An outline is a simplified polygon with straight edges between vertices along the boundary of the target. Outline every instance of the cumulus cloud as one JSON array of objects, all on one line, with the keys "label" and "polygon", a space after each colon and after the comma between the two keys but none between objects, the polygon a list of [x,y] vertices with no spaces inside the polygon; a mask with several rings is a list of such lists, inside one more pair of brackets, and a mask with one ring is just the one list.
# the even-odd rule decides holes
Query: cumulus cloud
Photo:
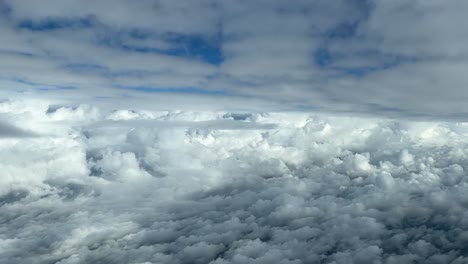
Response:
[{"label": "cumulus cloud", "polygon": [[424,122],[369,118],[358,118],[302,113],[273,113],[193,112],[182,111],[162,112],[127,110],[109,111],[91,106],[52,106],[40,101],[31,102],[10,100],[0,103],[3,115],[21,120],[25,127],[36,127],[43,133],[37,137],[0,138],[0,147],[2,177],[0,184],[0,263],[278,263],[466,263],[467,221],[466,176],[467,164],[466,140],[468,128],[465,123]]}]

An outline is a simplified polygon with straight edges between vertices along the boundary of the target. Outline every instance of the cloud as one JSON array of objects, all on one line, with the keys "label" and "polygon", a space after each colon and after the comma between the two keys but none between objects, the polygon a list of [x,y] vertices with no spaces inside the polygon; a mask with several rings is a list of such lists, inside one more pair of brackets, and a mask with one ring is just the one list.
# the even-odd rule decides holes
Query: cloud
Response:
[{"label": "cloud", "polygon": [[[463,120],[467,111],[464,74],[466,66],[465,28],[457,26],[464,21],[465,5],[456,1],[416,1],[409,3],[402,1],[296,1],[286,4],[281,1],[203,1],[195,3],[175,3],[171,1],[142,1],[138,3],[122,0],[100,2],[46,1],[37,4],[26,1],[2,1],[0,31],[4,39],[0,47],[0,77],[1,97],[6,98],[27,96],[76,104],[91,104],[106,108],[118,104],[128,108],[159,110],[172,109],[222,111],[293,111],[316,110],[324,112],[347,112],[427,119],[446,119]],[[201,94],[193,94],[190,90],[205,91]],[[162,92],[147,93],[148,89]]]},{"label": "cloud", "polygon": [[22,129],[10,124],[6,123],[0,122],[0,138],[13,138],[32,137],[37,136],[35,133],[28,131]]},{"label": "cloud", "polygon": [[92,106],[51,106],[47,102],[10,100],[1,103],[0,108],[6,119],[13,117],[27,127],[36,127],[41,137],[3,138],[1,144],[0,220],[4,228],[0,240],[0,261],[8,263],[247,263],[406,263],[413,262],[436,263],[466,263],[466,183],[464,175],[467,169],[466,136],[466,123],[409,121],[302,113],[250,113],[177,111],[165,112],[128,110],[110,111]]},{"label": "cloud", "polygon": [[201,1],[184,3],[173,1],[44,1],[40,2],[0,0],[0,157],[0,263],[312,263],[468,263],[466,244],[468,240],[466,213],[467,128],[466,119],[466,29],[463,25],[467,6],[459,1],[292,1]]}]

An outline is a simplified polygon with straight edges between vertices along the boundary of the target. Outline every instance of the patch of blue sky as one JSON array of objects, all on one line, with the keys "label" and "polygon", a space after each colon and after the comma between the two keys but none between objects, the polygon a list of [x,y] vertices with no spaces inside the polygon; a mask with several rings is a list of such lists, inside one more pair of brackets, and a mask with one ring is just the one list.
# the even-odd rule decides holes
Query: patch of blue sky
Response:
[{"label": "patch of blue sky", "polygon": [[41,85],[41,84],[30,81],[20,78],[13,78],[12,80],[15,82],[23,84],[26,84],[32,86],[36,86]]},{"label": "patch of blue sky", "polygon": [[[209,37],[194,35],[173,34],[167,34],[159,37],[169,45],[169,48],[163,48],[147,46],[139,46],[126,44],[120,40],[118,35],[115,36],[116,39],[111,39],[107,37],[101,41],[102,44],[109,45],[130,51],[145,53],[156,53],[179,57],[200,60],[213,65],[220,65],[223,61],[220,37],[217,36]],[[133,30],[127,35],[138,40],[142,40],[148,38],[150,35],[142,31]],[[150,36],[154,38],[156,36]]]},{"label": "patch of blue sky", "polygon": [[20,56],[27,57],[33,57],[36,55],[30,52],[17,51],[13,50],[3,49],[0,48],[0,54],[7,54]]},{"label": "patch of blue sky", "polygon": [[333,62],[333,58],[331,53],[330,53],[328,49],[324,48],[318,48],[314,53],[314,63],[322,67],[325,67],[329,65]]},{"label": "patch of blue sky", "polygon": [[361,67],[345,68],[347,67],[336,67],[335,69],[340,71],[346,74],[355,76],[356,77],[363,77],[374,72],[382,71],[396,67],[403,64],[414,63],[418,61],[418,59],[413,57],[395,56],[390,56],[384,57],[386,56],[381,55],[383,59],[383,62],[375,66]]},{"label": "patch of blue sky", "polygon": [[342,23],[327,32],[323,35],[324,43],[322,47],[317,49],[316,50],[313,55],[314,62],[318,65],[324,67],[331,65],[337,57],[337,54],[332,54],[327,47],[327,44],[331,42],[338,41],[345,39],[351,38],[355,36],[356,30],[358,25],[358,21],[350,23]]},{"label": "patch of blue sky", "polygon": [[328,39],[343,39],[350,38],[354,36],[355,36],[358,24],[357,20],[356,22],[348,23],[343,23],[338,25],[334,28],[325,34]]},{"label": "patch of blue sky", "polygon": [[0,1],[0,15],[2,15],[4,17],[9,17],[11,13],[11,8],[4,2],[6,1]]},{"label": "patch of blue sky", "polygon": [[147,39],[150,34],[150,33],[143,30],[135,29],[128,31],[128,35],[132,38],[137,39]]},{"label": "patch of blue sky", "polygon": [[197,58],[214,65],[219,65],[223,62],[223,58],[221,48],[221,40],[219,36],[212,38],[206,38],[198,36],[184,35],[175,35],[168,38],[168,40],[175,48],[168,51],[168,55],[181,56],[185,56]]},{"label": "patch of blue sky", "polygon": [[[376,50],[369,49],[351,53],[352,54],[334,53],[324,47],[316,50],[314,54],[314,63],[323,69],[325,69],[337,71],[347,75],[351,75],[357,77],[363,77],[371,73],[392,68],[402,64],[418,62],[418,58],[398,55],[384,54]],[[368,59],[373,60],[377,63],[375,65],[358,67],[345,67],[340,65],[340,61],[344,58],[358,60],[363,59]]]},{"label": "patch of blue sky", "polygon": [[[350,40],[362,37],[357,34],[359,23],[367,18],[372,7],[371,4],[364,1],[356,0],[349,0],[354,2],[358,8],[361,14],[355,20],[339,24],[322,35],[323,39],[322,46],[313,53],[313,60],[315,64],[323,69],[337,71],[343,74],[350,75],[357,77],[363,77],[371,73],[384,70],[395,67],[402,64],[415,62],[418,58],[407,57],[399,55],[388,54],[384,54],[377,50],[373,49],[368,49],[355,52],[348,54],[330,51],[327,46],[331,43]],[[360,60],[361,59],[367,59],[375,61],[375,65],[358,67],[346,67],[340,66],[340,62],[343,58]]]},{"label": "patch of blue sky", "polygon": [[76,18],[72,19],[66,18],[68,19],[62,18],[49,18],[35,21],[31,20],[23,20],[17,23],[17,28],[22,29],[27,29],[33,31],[50,31],[69,28],[85,28],[92,27],[94,23],[94,19],[91,17],[87,17],[83,18]]},{"label": "patch of blue sky", "polygon": [[370,13],[373,8],[373,4],[369,1],[357,0],[347,0],[355,6],[355,10],[360,14],[352,19],[352,20],[338,24],[333,28],[324,34],[325,38],[332,41],[335,40],[352,38],[357,36],[357,31],[360,23],[368,18]]},{"label": "patch of blue sky", "polygon": [[[145,53],[156,53],[185,58],[200,60],[213,65],[219,65],[223,62],[221,34],[219,33],[208,36],[185,34],[180,34],[172,33],[157,36],[148,32],[136,29],[130,30],[124,33],[116,31],[110,28],[102,28],[101,24],[101,29],[104,34],[99,34],[99,44],[131,51]],[[59,30],[73,28],[86,28],[93,27],[97,25],[94,17],[83,17],[81,18],[50,18],[39,20],[23,20],[15,24],[17,28],[40,32]],[[126,34],[129,37],[138,40],[143,40],[149,38],[159,38],[168,44],[169,48],[153,47],[149,46],[133,45],[125,43],[121,37]]]}]

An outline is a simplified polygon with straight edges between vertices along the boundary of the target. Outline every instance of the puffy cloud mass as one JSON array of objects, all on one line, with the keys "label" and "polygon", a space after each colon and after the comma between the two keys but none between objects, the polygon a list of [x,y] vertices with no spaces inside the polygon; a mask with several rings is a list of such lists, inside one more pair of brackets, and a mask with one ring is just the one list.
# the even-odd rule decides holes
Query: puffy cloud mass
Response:
[{"label": "puffy cloud mass", "polygon": [[464,123],[424,122],[297,113],[197,112],[176,111],[166,112],[127,110],[109,111],[89,105],[69,106],[50,105],[46,102],[9,100],[0,103],[2,131],[20,136],[0,136],[0,170],[0,263],[224,263],[468,263],[468,215],[467,180],[468,158],[467,146],[468,126]]}]

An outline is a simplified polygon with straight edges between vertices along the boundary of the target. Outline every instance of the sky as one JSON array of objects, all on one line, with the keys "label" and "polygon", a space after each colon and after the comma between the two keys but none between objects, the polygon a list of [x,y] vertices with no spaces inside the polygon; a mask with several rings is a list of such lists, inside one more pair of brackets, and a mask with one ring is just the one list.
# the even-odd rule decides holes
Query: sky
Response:
[{"label": "sky", "polygon": [[157,1],[153,0],[133,1],[58,1],[48,0],[35,3],[21,0],[1,0],[0,5],[0,33],[2,37],[0,48],[0,97],[42,97],[69,104],[89,103],[115,109],[117,105],[127,108],[205,110],[290,111],[354,112],[358,114],[377,114],[389,116],[464,120],[467,112],[465,85],[467,48],[465,44],[468,30],[462,26],[468,4],[460,0],[439,1],[433,0],[402,1],[355,0],[233,1]]},{"label": "sky", "polygon": [[467,113],[468,30],[465,26],[468,2],[459,0],[288,0],[136,0],[46,0],[40,1],[0,0],[0,263],[65,264],[106,263],[119,264],[265,264],[269,263],[292,264],[324,263],[337,264],[463,264],[468,263],[468,130]]}]

